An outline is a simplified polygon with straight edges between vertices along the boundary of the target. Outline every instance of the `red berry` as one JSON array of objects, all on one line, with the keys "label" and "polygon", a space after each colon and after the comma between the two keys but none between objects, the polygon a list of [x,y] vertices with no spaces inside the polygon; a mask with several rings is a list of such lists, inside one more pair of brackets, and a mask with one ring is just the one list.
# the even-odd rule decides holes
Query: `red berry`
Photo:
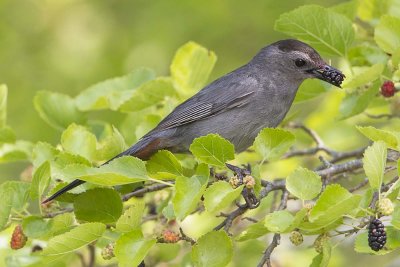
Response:
[{"label": "red berry", "polygon": [[395,94],[396,90],[394,83],[391,81],[385,81],[381,86],[381,94],[385,97],[391,97]]},{"label": "red berry", "polygon": [[165,230],[163,233],[163,238],[166,243],[175,243],[179,241],[180,239],[179,235],[174,232],[170,230]]},{"label": "red berry", "polygon": [[21,225],[17,225],[14,230],[12,234],[10,243],[10,247],[15,250],[22,248],[25,246],[27,239],[27,238],[23,232],[22,227]]}]

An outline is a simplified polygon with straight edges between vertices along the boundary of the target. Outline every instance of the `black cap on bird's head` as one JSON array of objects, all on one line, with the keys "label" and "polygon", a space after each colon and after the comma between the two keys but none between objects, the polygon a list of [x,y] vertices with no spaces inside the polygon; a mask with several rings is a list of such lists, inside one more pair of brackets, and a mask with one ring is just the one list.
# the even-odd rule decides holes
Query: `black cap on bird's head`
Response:
[{"label": "black cap on bird's head", "polygon": [[[292,73],[292,76],[299,77],[300,79],[315,78],[325,81],[335,86],[339,87],[346,76],[340,71],[326,63],[314,48],[300,41],[292,39],[278,41],[262,50],[267,53],[267,60],[282,70]],[[273,57],[270,57],[272,53]]]}]

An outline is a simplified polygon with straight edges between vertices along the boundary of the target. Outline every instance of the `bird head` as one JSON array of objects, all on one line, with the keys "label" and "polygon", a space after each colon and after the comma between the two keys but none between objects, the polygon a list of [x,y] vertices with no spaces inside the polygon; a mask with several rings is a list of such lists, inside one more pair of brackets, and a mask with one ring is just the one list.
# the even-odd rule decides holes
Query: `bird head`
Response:
[{"label": "bird head", "polygon": [[291,78],[297,80],[303,80],[309,78],[316,78],[327,82],[335,86],[339,87],[346,76],[340,71],[326,63],[314,48],[298,40],[289,39],[287,40],[282,40],[272,44],[263,49],[257,56],[260,58],[270,66],[281,73],[286,74]]}]

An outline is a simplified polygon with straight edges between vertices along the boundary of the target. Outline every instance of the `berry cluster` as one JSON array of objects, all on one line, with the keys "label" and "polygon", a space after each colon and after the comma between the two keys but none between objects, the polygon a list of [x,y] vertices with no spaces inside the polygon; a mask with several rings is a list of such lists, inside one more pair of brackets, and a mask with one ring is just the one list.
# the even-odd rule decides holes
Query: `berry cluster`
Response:
[{"label": "berry cluster", "polygon": [[381,86],[380,91],[383,96],[389,98],[387,97],[392,97],[396,93],[396,89],[394,83],[391,81],[385,81]]},{"label": "berry cluster", "polygon": [[296,245],[297,246],[303,243],[303,235],[298,231],[292,231],[289,238],[292,244]]},{"label": "berry cluster", "polygon": [[22,226],[21,225],[17,225],[14,230],[11,237],[10,246],[12,249],[16,250],[24,247],[27,241],[27,238],[23,232]]},{"label": "berry cluster", "polygon": [[114,252],[115,247],[115,243],[109,243],[102,249],[101,254],[102,258],[105,260],[109,260],[115,257]]},{"label": "berry cluster", "polygon": [[338,70],[335,69],[330,67],[326,67],[322,73],[322,76],[328,81],[335,85],[340,86],[343,81],[345,77],[345,75]]},{"label": "berry cluster", "polygon": [[383,248],[386,243],[386,233],[384,229],[384,225],[382,223],[379,219],[375,219],[370,222],[369,227],[368,242],[371,249],[375,251],[378,251]]}]

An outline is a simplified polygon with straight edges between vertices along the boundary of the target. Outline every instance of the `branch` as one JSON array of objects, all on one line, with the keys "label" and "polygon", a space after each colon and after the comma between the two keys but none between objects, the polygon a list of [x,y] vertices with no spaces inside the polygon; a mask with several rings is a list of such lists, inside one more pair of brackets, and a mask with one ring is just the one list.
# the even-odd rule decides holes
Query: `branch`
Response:
[{"label": "branch", "polygon": [[155,184],[150,186],[142,188],[126,194],[122,196],[122,201],[126,201],[133,197],[143,196],[143,195],[147,193],[161,190],[170,186],[167,185],[165,184]]}]

